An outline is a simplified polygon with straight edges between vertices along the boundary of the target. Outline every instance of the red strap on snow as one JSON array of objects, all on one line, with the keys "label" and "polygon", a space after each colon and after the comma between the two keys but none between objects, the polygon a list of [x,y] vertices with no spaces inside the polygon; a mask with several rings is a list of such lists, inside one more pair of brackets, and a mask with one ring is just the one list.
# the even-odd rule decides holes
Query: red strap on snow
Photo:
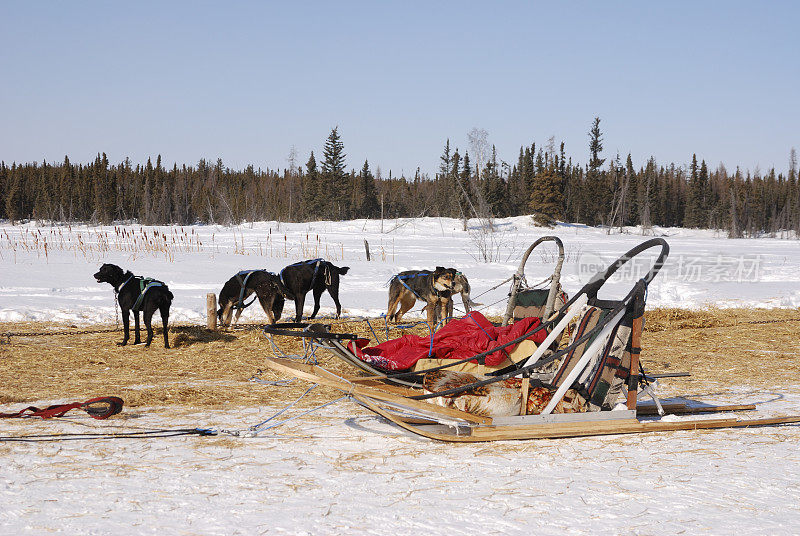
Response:
[{"label": "red strap on snow", "polygon": [[72,409],[82,409],[88,413],[92,418],[99,419],[104,419],[121,412],[124,402],[120,397],[99,397],[82,402],[76,402],[68,404],[51,405],[43,409],[31,406],[14,413],[0,413],[0,418],[21,418],[40,417],[45,419],[62,416]]}]

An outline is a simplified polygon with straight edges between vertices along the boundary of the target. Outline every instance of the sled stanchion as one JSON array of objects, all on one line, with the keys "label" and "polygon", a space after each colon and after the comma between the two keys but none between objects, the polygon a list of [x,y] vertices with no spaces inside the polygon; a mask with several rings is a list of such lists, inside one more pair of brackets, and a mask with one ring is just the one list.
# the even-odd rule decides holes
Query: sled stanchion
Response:
[{"label": "sled stanchion", "polygon": [[216,294],[212,293],[208,293],[206,297],[207,329],[216,331],[217,327],[217,303]]},{"label": "sled stanchion", "polygon": [[547,241],[554,241],[558,248],[558,257],[554,271],[550,278],[550,287],[541,318],[549,318],[553,312],[555,304],[555,299],[560,287],[560,279],[561,271],[565,256],[563,243],[557,236],[545,236],[536,240],[524,253],[518,269],[512,277],[512,285],[505,314],[501,325],[506,326],[513,317],[514,309],[517,303],[517,295],[526,285],[525,280],[524,269],[528,259],[534,249],[540,244]]},{"label": "sled stanchion", "polygon": [[637,394],[640,375],[638,373],[639,369],[641,342],[641,336],[643,317],[633,318],[631,338],[631,349],[630,353],[631,357],[630,373],[627,398],[627,407],[631,410],[635,410],[637,406]]}]

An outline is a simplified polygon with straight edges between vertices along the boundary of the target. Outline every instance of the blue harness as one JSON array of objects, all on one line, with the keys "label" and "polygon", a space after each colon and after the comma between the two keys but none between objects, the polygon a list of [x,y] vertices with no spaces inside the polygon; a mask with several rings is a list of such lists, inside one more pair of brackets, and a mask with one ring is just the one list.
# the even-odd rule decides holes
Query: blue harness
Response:
[{"label": "blue harness", "polygon": [[163,287],[167,286],[163,282],[150,278],[138,276],[130,276],[117,290],[118,294],[126,284],[133,279],[139,281],[139,294],[132,308],[135,313],[141,310],[141,305],[148,290],[155,287]]},{"label": "blue harness", "polygon": [[319,273],[320,267],[326,261],[320,257],[316,259],[302,261],[292,264],[282,269],[279,275],[282,284],[286,285],[284,279],[284,272],[287,268],[305,265],[315,264],[314,271],[310,287],[313,288],[317,279]]},{"label": "blue harness", "polygon": [[[430,275],[430,272],[423,271],[415,274],[400,275],[396,275],[392,278],[397,280],[419,300],[422,301],[426,301],[413,290],[403,279],[409,279],[417,277]],[[438,292],[434,287],[434,292]]]},{"label": "blue harness", "polygon": [[272,273],[262,269],[255,270],[243,270],[237,273],[235,277],[236,277],[241,286],[238,303],[234,305],[234,309],[244,309],[253,303],[257,298],[257,296],[252,299],[249,303],[245,304],[244,301],[244,296],[246,289],[246,285],[251,275],[258,272]]}]

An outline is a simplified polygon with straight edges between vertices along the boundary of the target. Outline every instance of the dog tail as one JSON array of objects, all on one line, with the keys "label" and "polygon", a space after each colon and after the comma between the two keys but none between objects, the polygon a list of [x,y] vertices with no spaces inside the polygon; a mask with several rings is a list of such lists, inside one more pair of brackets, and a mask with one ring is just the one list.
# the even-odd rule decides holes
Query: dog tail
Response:
[{"label": "dog tail", "polygon": [[333,265],[330,266],[341,276],[346,275],[350,268],[346,266],[344,267],[337,267]]},{"label": "dog tail", "polygon": [[167,288],[165,288],[166,292],[162,295],[160,301],[161,303],[158,305],[165,305],[169,308],[171,305],[174,298],[174,296],[172,292]]}]

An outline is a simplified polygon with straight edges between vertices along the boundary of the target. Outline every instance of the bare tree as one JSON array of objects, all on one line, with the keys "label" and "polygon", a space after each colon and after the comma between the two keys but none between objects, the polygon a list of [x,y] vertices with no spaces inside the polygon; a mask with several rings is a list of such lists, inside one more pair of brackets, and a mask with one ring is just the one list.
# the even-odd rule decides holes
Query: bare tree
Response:
[{"label": "bare tree", "polygon": [[474,127],[467,133],[469,147],[474,159],[475,159],[476,163],[477,176],[479,177],[489,146],[488,141],[488,133],[485,129],[481,129]]},{"label": "bare tree", "polygon": [[289,166],[289,175],[294,175],[298,171],[297,160],[298,156],[298,152],[295,145],[291,145],[287,159]]},{"label": "bare tree", "polygon": [[555,137],[554,135],[550,137],[545,145],[545,150],[551,160],[555,155],[556,150],[555,145]]},{"label": "bare tree", "polygon": [[481,220],[482,227],[488,227],[490,231],[493,230],[492,214],[482,190],[479,186],[480,176],[489,148],[488,138],[489,134],[485,129],[474,127],[469,131],[467,136],[471,152],[475,161],[475,168],[476,172],[473,179],[470,183],[473,194],[477,207],[472,207],[476,217]]}]

